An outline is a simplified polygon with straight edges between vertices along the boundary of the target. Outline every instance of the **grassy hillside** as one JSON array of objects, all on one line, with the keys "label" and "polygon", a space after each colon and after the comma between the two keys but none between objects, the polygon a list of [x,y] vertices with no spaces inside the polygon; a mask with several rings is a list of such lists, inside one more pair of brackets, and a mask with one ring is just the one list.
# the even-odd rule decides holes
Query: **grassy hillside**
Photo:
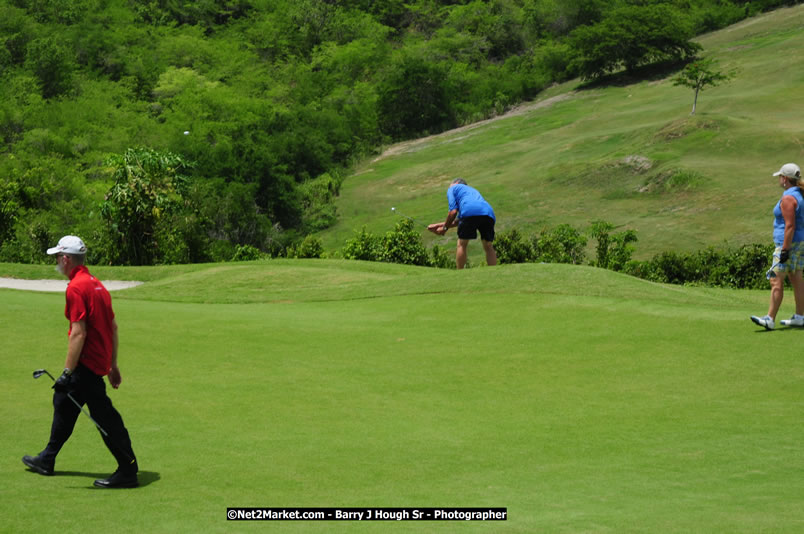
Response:
[{"label": "grassy hillside", "polygon": [[[7,395],[0,412],[3,422],[0,509],[8,532],[76,532],[113,530],[123,532],[245,532],[264,527],[289,532],[386,532],[386,523],[284,523],[259,526],[225,521],[225,507],[354,506],[506,506],[509,521],[497,524],[401,522],[392,528],[399,532],[716,532],[800,531],[802,481],[794,467],[800,460],[803,361],[791,348],[802,331],[789,329],[767,334],[749,323],[747,315],[765,307],[767,293],[663,286],[588,267],[532,264],[457,272],[395,265],[309,260],[151,269],[145,285],[113,294],[121,332],[122,388],[110,393],[129,428],[140,463],[142,488],[130,491],[90,491],[93,479],[108,474],[114,465],[92,425],[82,417],[58,460],[55,477],[48,478],[26,471],[19,458],[43,447],[51,416],[49,384],[31,379],[31,370],[44,366],[55,372],[64,359],[63,295],[0,290],[0,322],[6,325],[0,382]],[[116,279],[129,277],[131,269],[106,268],[103,274]],[[42,510],[69,509],[69,514],[42,514]]]},{"label": "grassy hillside", "polygon": [[[503,118],[420,140],[390,147],[383,156],[366,161],[345,182],[337,205],[341,221],[320,235],[329,249],[339,248],[364,224],[369,231],[382,234],[394,225],[392,207],[425,223],[443,219],[447,210],[445,190],[452,177],[461,176],[487,196],[498,215],[498,230],[517,228],[530,233],[565,222],[584,229],[597,218],[638,231],[637,258],[644,259],[664,250],[688,251],[712,245],[768,242],[770,234],[771,209],[781,193],[772,175],[784,162],[804,160],[804,125],[793,110],[804,109],[804,56],[791,52],[804,48],[804,5],[774,11],[698,39],[705,49],[703,55],[719,60],[721,71],[737,70],[737,77],[726,85],[702,91],[696,115],[690,116],[694,92],[686,88],[673,86],[670,76],[627,85],[585,88],[574,82],[549,90],[542,100]],[[443,239],[424,232],[427,243],[455,244],[454,232]],[[476,262],[483,262],[480,248],[471,251]]]}]

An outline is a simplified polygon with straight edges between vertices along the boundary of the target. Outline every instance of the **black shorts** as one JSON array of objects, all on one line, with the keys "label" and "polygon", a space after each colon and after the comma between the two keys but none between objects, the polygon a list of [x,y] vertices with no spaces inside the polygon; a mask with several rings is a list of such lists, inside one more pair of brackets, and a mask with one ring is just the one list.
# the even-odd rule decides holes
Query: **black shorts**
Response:
[{"label": "black shorts", "polygon": [[459,220],[458,231],[458,238],[466,240],[476,239],[478,230],[482,240],[490,242],[494,241],[495,234],[494,230],[495,220],[488,216],[471,216]]}]

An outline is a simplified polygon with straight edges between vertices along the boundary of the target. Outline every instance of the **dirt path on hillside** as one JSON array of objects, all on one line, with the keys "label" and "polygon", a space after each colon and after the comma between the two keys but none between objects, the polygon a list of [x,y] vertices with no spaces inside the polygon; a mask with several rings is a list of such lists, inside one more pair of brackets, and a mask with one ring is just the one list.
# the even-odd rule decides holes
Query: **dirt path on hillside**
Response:
[{"label": "dirt path on hillside", "polygon": [[377,162],[389,157],[404,153],[422,145],[442,137],[484,126],[499,120],[524,114],[537,109],[548,107],[554,104],[568,99],[575,95],[574,91],[546,99],[541,101],[522,104],[513,108],[504,114],[454,129],[422,138],[401,142],[393,145],[384,150],[381,155],[371,161]]}]

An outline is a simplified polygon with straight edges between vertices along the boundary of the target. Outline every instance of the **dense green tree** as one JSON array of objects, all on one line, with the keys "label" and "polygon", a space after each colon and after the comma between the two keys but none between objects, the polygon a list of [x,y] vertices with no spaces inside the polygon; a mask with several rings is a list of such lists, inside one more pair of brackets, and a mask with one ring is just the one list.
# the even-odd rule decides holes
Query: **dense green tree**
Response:
[{"label": "dense green tree", "polygon": [[72,24],[78,22],[89,12],[99,8],[99,4],[98,0],[11,0],[20,7],[25,8],[38,22],[51,22],[61,24]]},{"label": "dense green tree", "polygon": [[444,82],[447,78],[447,67],[440,63],[429,62],[425,57],[402,53],[391,62],[378,86],[379,121],[383,132],[395,139],[399,139],[446,129],[456,124],[450,112],[449,98]]},{"label": "dense green tree", "polygon": [[571,43],[577,54],[575,66],[582,77],[586,79],[596,78],[624,67],[626,71],[633,72],[636,67],[656,62],[672,60],[682,60],[695,55],[701,48],[699,44],[689,41],[693,36],[692,27],[688,19],[679,11],[670,5],[662,4],[630,5],[616,8],[607,13],[606,18],[599,23],[578,28],[571,34]]},{"label": "dense green tree", "polygon": [[612,7],[618,4],[605,0],[523,0],[523,22],[526,28],[532,32],[536,38],[565,36],[577,27],[593,25],[601,21],[605,12]]},{"label": "dense green tree", "polygon": [[516,7],[512,0],[499,0],[487,1],[475,0],[465,5],[456,6],[449,11],[445,24],[460,32],[481,38],[488,43],[488,53],[491,58],[498,60],[512,55],[521,53],[525,47],[521,10]]},{"label": "dense green tree", "polygon": [[[20,64],[24,62],[27,46],[31,39],[35,37],[36,26],[32,18],[28,16],[25,10],[8,5],[0,5],[0,48],[5,49],[8,59],[7,65],[12,64]],[[0,62],[0,69],[4,64]]]},{"label": "dense green tree", "polygon": [[100,211],[108,224],[110,239],[108,247],[109,259],[116,264],[147,265],[153,263],[167,247],[158,238],[171,234],[160,231],[165,221],[183,207],[185,194],[188,187],[188,178],[183,174],[190,166],[183,158],[175,154],[144,148],[135,148],[109,158],[107,163],[113,170],[114,184],[107,194]]},{"label": "dense green tree", "polygon": [[47,99],[64,94],[71,89],[72,85],[74,65],[74,58],[68,45],[56,38],[44,37],[32,41],[28,44],[26,54],[26,65],[38,79],[41,87],[42,96]]},{"label": "dense green tree", "polygon": [[0,184],[0,245],[11,236],[17,218],[17,214],[20,208],[19,201],[19,184],[10,180],[3,180]]}]

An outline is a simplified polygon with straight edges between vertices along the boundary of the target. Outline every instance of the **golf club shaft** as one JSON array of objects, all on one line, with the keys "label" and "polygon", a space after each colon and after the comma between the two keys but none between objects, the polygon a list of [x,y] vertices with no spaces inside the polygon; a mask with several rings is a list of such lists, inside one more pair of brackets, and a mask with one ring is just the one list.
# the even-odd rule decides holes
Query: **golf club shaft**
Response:
[{"label": "golf club shaft", "polygon": [[777,267],[784,264],[779,261],[777,261],[773,263],[773,264],[770,268],[766,273],[766,279],[771,280],[769,279],[774,278],[777,276],[774,270]]},{"label": "golf club shaft", "polygon": [[[67,397],[93,422],[101,433],[107,438],[109,437],[107,432],[102,428],[100,424],[96,421],[91,416],[75,398],[68,392],[66,392]],[[55,378],[45,369],[39,369],[33,373],[34,380],[38,378],[43,374],[47,374],[55,383]],[[135,463],[136,459],[132,458],[124,449],[115,444],[116,448],[128,459],[129,459],[131,464]]]},{"label": "golf club shaft", "polygon": [[[84,408],[69,392],[65,392],[67,396],[79,409],[83,413],[93,422],[101,433],[107,438],[109,437],[107,432],[102,428],[100,424],[96,421],[91,416]],[[33,378],[38,378],[43,374],[47,374],[55,384],[55,378],[45,369],[34,371]],[[132,465],[136,460],[129,455],[124,449],[115,444],[122,454],[129,460]]]},{"label": "golf club shaft", "polygon": [[[99,423],[92,418],[90,414],[86,411],[82,405],[78,403],[76,399],[68,392],[65,392],[67,396],[96,426],[99,430],[104,436],[108,437],[108,433],[103,429]],[[46,370],[41,370],[46,374],[55,382],[55,378]],[[41,373],[38,375],[41,376]]]}]

